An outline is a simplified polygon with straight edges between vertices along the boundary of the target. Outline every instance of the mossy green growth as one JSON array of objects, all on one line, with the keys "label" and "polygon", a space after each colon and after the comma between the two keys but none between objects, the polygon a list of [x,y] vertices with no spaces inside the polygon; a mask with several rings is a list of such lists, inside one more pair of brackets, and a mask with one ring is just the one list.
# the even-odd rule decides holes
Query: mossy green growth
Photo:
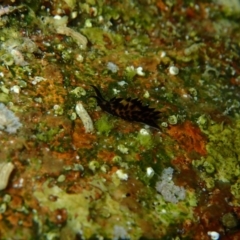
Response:
[{"label": "mossy green growth", "polygon": [[215,124],[210,126],[205,130],[201,130],[208,136],[209,142],[206,147],[208,153],[207,157],[203,157],[199,160],[192,161],[194,166],[199,169],[204,169],[204,171],[200,173],[201,178],[206,182],[207,187],[214,187],[216,181],[219,181],[229,183],[234,186],[232,191],[234,195],[240,197],[240,188],[236,192],[236,182],[240,175],[240,167],[239,163],[240,149],[240,119],[236,119],[231,126],[223,124]]},{"label": "mossy green growth", "polygon": [[44,123],[40,123],[38,127],[39,133],[36,134],[37,139],[41,141],[46,142],[52,141],[56,134],[57,135],[59,133],[60,129],[59,127],[55,127],[54,129],[54,127],[48,128]]},{"label": "mossy green growth", "polygon": [[111,122],[106,114],[104,114],[101,118],[97,120],[95,124],[96,126],[97,131],[101,134],[103,134],[108,135],[110,131],[111,131],[113,127],[113,123]]},{"label": "mossy green growth", "polygon": [[123,39],[121,35],[119,34],[112,33],[108,31],[104,31],[103,29],[99,28],[91,27],[93,28],[87,28],[81,29],[81,32],[89,39],[91,43],[96,44],[97,44],[99,48],[103,51],[108,52],[107,47],[108,45],[105,39],[107,37],[113,46],[114,48],[123,45]]},{"label": "mossy green growth", "polygon": [[130,66],[126,67],[126,68],[124,72],[124,77],[127,79],[125,80],[132,81],[135,76],[137,75],[136,71],[133,66]]},{"label": "mossy green growth", "polygon": [[144,129],[141,129],[138,134],[137,136],[137,140],[140,144],[141,145],[148,149],[152,147],[153,147],[153,140],[151,134],[151,133]]},{"label": "mossy green growth", "polygon": [[82,96],[85,96],[86,94],[86,90],[84,88],[80,87],[76,87],[76,88],[70,91],[70,93],[74,95],[74,96],[78,98]]},{"label": "mossy green growth", "polygon": [[[236,184],[231,185],[231,192],[235,197],[237,201],[238,202],[239,202],[240,196],[240,180],[239,180],[234,183]],[[239,204],[238,205],[239,207]]]},{"label": "mossy green growth", "polygon": [[155,210],[154,210],[157,214],[157,219],[161,224],[163,226],[169,226],[173,224],[177,224],[182,222],[186,220],[187,219],[193,220],[194,218],[194,209],[197,205],[197,201],[196,194],[194,191],[189,191],[188,189],[185,200],[177,203],[170,203],[165,201],[161,195],[157,195],[155,203]]},{"label": "mossy green growth", "polygon": [[4,93],[0,93],[0,102],[3,103],[8,103],[10,99],[8,94]]}]

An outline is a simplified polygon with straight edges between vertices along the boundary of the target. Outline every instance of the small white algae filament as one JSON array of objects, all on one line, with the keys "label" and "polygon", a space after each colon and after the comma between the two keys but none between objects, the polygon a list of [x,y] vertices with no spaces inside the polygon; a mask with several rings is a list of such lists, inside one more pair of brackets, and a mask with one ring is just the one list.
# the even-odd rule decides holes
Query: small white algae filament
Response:
[{"label": "small white algae filament", "polygon": [[83,123],[85,130],[86,133],[89,133],[94,131],[93,123],[91,118],[88,113],[83,106],[81,102],[78,102],[75,109],[77,114],[81,119]]},{"label": "small white algae filament", "polygon": [[212,240],[218,240],[220,238],[220,234],[218,232],[214,231],[208,231],[207,235],[208,234]]},{"label": "small white algae filament", "polygon": [[4,162],[0,163],[0,190],[2,190],[6,188],[9,180],[9,177],[11,173],[14,168],[14,165],[12,163],[8,162]]}]

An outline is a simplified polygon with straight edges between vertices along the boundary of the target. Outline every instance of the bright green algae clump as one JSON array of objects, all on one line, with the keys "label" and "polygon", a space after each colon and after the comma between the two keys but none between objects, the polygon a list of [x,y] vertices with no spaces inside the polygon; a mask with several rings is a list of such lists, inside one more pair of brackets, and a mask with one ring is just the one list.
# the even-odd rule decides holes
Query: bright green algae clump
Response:
[{"label": "bright green algae clump", "polygon": [[100,134],[104,134],[108,135],[111,130],[112,130],[113,126],[112,122],[110,121],[109,120],[107,115],[105,113],[101,118],[96,121],[96,126],[97,130]]},{"label": "bright green algae clump", "polygon": [[199,160],[193,161],[193,165],[199,169],[205,169],[200,174],[205,181],[208,188],[214,187],[216,181],[219,181],[231,184],[231,191],[235,198],[240,198],[240,181],[238,180],[240,176],[240,168],[239,164],[240,160],[239,158],[240,154],[240,119],[234,121],[232,125],[218,124],[211,125],[207,130],[203,130],[207,135],[209,139],[209,143],[207,145],[207,149],[208,153],[207,157],[203,157]]},{"label": "bright green algae clump", "polygon": [[141,129],[138,134],[137,136],[137,140],[140,144],[141,145],[147,148],[148,149],[152,147],[154,145],[152,137],[150,133],[151,132],[149,132],[146,130],[145,129]]}]

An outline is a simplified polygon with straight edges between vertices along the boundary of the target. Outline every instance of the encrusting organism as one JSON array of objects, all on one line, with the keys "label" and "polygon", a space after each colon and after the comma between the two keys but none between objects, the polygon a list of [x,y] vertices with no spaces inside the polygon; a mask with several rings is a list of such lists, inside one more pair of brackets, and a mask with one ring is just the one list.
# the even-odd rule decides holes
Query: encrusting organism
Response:
[{"label": "encrusting organism", "polygon": [[76,105],[75,109],[77,114],[81,119],[85,128],[85,132],[88,133],[90,133],[94,131],[94,129],[93,125],[92,120],[85,108],[83,106],[81,102],[78,102]]},{"label": "encrusting organism", "polygon": [[2,103],[0,103],[0,130],[3,130],[11,134],[16,133],[19,128],[23,126],[22,125],[20,122],[18,117]]},{"label": "encrusting organism", "polygon": [[10,162],[0,162],[0,191],[6,188],[8,184],[10,175],[14,168],[14,165]]},{"label": "encrusting organism", "polygon": [[96,99],[98,104],[101,108],[103,110],[111,114],[119,117],[125,120],[130,121],[134,121],[143,123],[157,129],[160,129],[156,121],[159,119],[160,115],[161,112],[155,109],[156,108],[151,108],[148,106],[144,106],[141,101],[137,98],[133,99],[130,97],[126,99],[113,97],[109,101],[105,100],[97,87],[93,85],[90,86],[94,88],[94,89],[96,93],[96,96],[90,96]]},{"label": "encrusting organism", "polygon": [[156,184],[156,190],[161,194],[163,198],[166,202],[177,203],[178,203],[178,201],[184,200],[186,196],[186,191],[183,187],[179,186],[176,186],[172,180],[173,172],[174,171],[173,168],[169,167],[169,168],[164,169],[161,176],[159,180]]}]

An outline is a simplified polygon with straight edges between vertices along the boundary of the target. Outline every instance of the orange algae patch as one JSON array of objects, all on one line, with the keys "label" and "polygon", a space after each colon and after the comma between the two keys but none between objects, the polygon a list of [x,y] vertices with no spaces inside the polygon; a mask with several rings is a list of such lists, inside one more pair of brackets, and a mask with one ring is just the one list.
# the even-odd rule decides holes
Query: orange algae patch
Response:
[{"label": "orange algae patch", "polygon": [[[220,220],[223,215],[233,211],[232,205],[231,207],[226,199],[231,199],[231,194],[229,190],[229,186],[223,184],[219,184],[217,188],[210,192],[210,194],[206,192],[201,194],[199,197],[198,205],[195,209],[196,216],[199,216],[199,221],[194,224],[190,229],[185,229],[186,232],[190,230],[199,233],[192,239],[197,240],[208,240],[209,236],[207,235],[207,231],[213,230],[219,232],[224,232],[223,226]],[[227,234],[222,236],[221,235],[221,239],[239,239],[239,237],[234,235],[231,236]]]},{"label": "orange algae patch", "polygon": [[[50,174],[59,174],[59,173],[62,169],[65,163],[66,159],[67,159],[67,154],[60,153],[48,151],[44,151],[42,159],[41,174],[47,173]],[[65,154],[66,156],[64,156]]]},{"label": "orange algae patch", "polygon": [[23,201],[22,197],[21,197],[17,195],[13,195],[12,198],[11,203],[10,201],[9,206],[12,208],[10,209],[16,210],[21,209],[22,205],[23,205]]},{"label": "orange algae patch", "polygon": [[21,225],[25,227],[30,227],[28,228],[32,227],[33,223],[32,220],[32,216],[31,214],[27,216],[25,214],[18,212],[11,212],[7,217],[6,215],[6,219],[8,222],[14,229],[14,230],[19,226],[19,222],[21,222]]},{"label": "orange algae patch", "polygon": [[106,151],[108,150],[103,150],[97,153],[99,154],[97,155],[98,159],[101,159],[105,162],[111,162],[113,158],[116,154],[114,152]]},{"label": "orange algae patch", "polygon": [[67,91],[64,87],[63,77],[59,69],[54,65],[49,65],[44,68],[43,77],[43,81],[40,81],[42,82],[36,84],[34,88],[34,92],[32,92],[33,96],[40,97],[42,98],[45,107],[51,107],[55,104],[59,105],[64,104],[66,96],[67,96]]},{"label": "orange algae patch", "polygon": [[57,159],[62,159],[64,162],[64,164],[68,164],[71,165],[74,161],[75,163],[77,155],[76,152],[62,152],[64,153],[60,152],[52,151],[52,156]]},{"label": "orange algae patch", "polygon": [[161,0],[158,0],[160,1],[156,1],[158,2],[156,3],[158,8],[161,10],[159,11],[166,11],[167,7],[165,3]]},{"label": "orange algae patch", "polygon": [[41,97],[43,100],[44,104],[45,104],[50,107],[51,106],[55,104],[62,104],[65,102],[65,98],[67,94],[67,93],[63,86],[63,83],[56,83],[55,79],[49,79],[49,78],[44,81],[44,82],[37,85],[36,90],[36,96],[41,96]]},{"label": "orange algae patch", "polygon": [[141,123],[135,122],[126,121],[122,119],[118,119],[119,121],[116,125],[116,130],[122,133],[123,134],[128,134],[134,132],[137,127],[138,124],[140,126]]},{"label": "orange algae patch", "polygon": [[[82,148],[89,149],[93,148],[94,144],[95,142],[96,144],[96,135],[89,133],[85,133],[85,131],[84,127],[80,125],[80,120],[76,120],[76,123],[73,134],[73,144],[75,147],[76,148]],[[78,123],[79,121],[79,125]]]},{"label": "orange algae patch", "polygon": [[176,166],[180,169],[185,170],[189,170],[190,167],[191,169],[191,165],[192,159],[187,156],[183,155],[184,156],[178,156],[171,161],[171,163],[175,166]]},{"label": "orange algae patch", "polygon": [[198,127],[193,125],[190,121],[187,121],[182,124],[174,126],[171,126],[168,131],[168,134],[176,140],[187,152],[191,152],[194,151],[202,155],[206,155],[206,140],[205,138]]}]

